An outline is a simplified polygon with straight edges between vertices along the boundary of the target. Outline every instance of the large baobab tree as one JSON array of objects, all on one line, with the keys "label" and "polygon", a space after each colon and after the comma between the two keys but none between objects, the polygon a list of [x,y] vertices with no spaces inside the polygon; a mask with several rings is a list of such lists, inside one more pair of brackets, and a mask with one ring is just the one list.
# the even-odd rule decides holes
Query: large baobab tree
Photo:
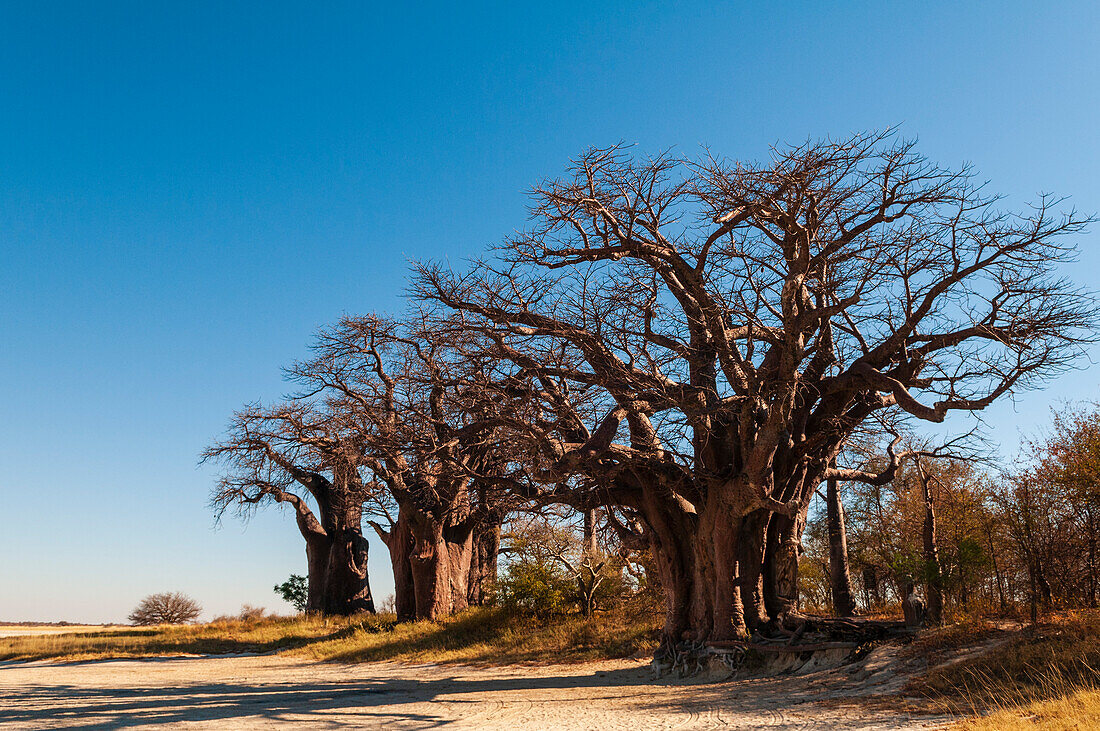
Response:
[{"label": "large baobab tree", "polygon": [[368,544],[362,533],[363,504],[378,486],[364,480],[360,470],[364,447],[344,415],[303,401],[266,408],[252,405],[235,414],[225,436],[206,450],[203,458],[217,461],[226,467],[210,501],[220,516],[228,508],[244,515],[263,504],[283,504],[293,507],[299,529],[305,541],[308,571],[307,612],[345,615],[375,610],[367,570]]},{"label": "large baobab tree", "polygon": [[[834,465],[848,438],[874,415],[889,411],[937,424],[953,412],[975,412],[1070,365],[1096,322],[1092,299],[1059,277],[1056,267],[1074,254],[1066,239],[1088,222],[1074,213],[1059,214],[1047,196],[1024,214],[1005,213],[968,171],[941,170],[887,133],[778,149],[765,164],[661,157],[638,160],[621,148],[591,150],[575,161],[566,178],[546,183],[533,192],[533,225],[503,245],[497,258],[480,261],[465,273],[426,263],[418,268],[416,295],[454,312],[524,377],[568,383],[604,412],[582,414],[583,430],[563,415],[544,432],[534,475],[555,484],[573,478],[612,507],[638,519],[654,554],[667,600],[665,642],[730,639],[752,629],[800,622],[796,613],[798,556],[810,495],[826,479],[884,481],[906,455],[892,450],[881,472]],[[546,414],[562,413],[555,395],[532,388]]]}]

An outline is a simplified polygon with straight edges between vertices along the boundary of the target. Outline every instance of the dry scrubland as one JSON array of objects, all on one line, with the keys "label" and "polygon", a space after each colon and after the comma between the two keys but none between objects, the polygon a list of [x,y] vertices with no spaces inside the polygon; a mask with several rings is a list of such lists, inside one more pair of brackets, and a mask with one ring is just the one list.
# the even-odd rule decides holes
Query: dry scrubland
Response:
[{"label": "dry scrubland", "polygon": [[647,654],[654,649],[658,632],[652,613],[618,611],[591,618],[566,617],[549,620],[512,615],[498,608],[472,610],[437,622],[396,623],[396,616],[383,614],[352,618],[271,618],[214,622],[210,624],[121,629],[70,634],[0,638],[0,660],[42,660],[75,661],[118,658],[157,657],[173,655],[282,652],[311,659],[349,662],[370,661],[494,663],[543,662],[575,662]]},{"label": "dry scrubland", "polygon": [[[69,662],[96,659],[260,653],[279,653],[286,662],[334,661],[347,663],[365,661],[478,665],[526,663],[574,663],[634,657],[635,674],[644,672],[642,659],[653,650],[658,629],[652,620],[654,613],[637,610],[602,613],[592,618],[564,617],[547,620],[513,615],[499,609],[476,609],[442,621],[397,624],[392,614],[349,619],[295,617],[224,621],[201,625],[141,629],[133,628],[0,638],[0,661],[48,660]],[[958,723],[962,729],[1080,729],[1100,727],[1100,611],[1053,615],[1034,627],[971,621],[928,632],[898,653],[898,666],[912,673],[903,707],[913,714],[988,715]],[[746,687],[725,686],[730,695],[748,691]],[[713,695],[719,686],[707,686],[706,694]]]},{"label": "dry scrubland", "polygon": [[[909,689],[945,706],[958,715],[987,714],[982,717],[961,722],[959,728],[989,731],[996,729],[1100,729],[1100,612],[1092,610],[1052,615],[1037,625],[1008,631],[996,629],[987,623],[964,623],[932,633],[916,641],[910,651],[927,655],[933,668],[910,682]],[[936,661],[959,648],[964,650],[957,659],[940,664]],[[983,648],[981,652],[965,651],[967,645],[976,642]]]}]

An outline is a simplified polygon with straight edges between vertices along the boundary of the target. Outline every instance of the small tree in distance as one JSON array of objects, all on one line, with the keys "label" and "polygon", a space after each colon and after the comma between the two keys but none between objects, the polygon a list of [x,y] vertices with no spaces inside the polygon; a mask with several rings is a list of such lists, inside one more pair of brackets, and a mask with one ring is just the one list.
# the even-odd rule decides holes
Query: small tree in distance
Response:
[{"label": "small tree in distance", "polygon": [[305,577],[299,575],[291,574],[287,581],[274,587],[274,591],[283,599],[290,604],[299,612],[305,611],[307,605],[308,593],[307,581]]},{"label": "small tree in distance", "polygon": [[194,621],[201,614],[202,608],[197,602],[186,595],[178,592],[167,592],[150,595],[144,598],[128,617],[132,624],[142,626],[161,624],[181,624]]}]

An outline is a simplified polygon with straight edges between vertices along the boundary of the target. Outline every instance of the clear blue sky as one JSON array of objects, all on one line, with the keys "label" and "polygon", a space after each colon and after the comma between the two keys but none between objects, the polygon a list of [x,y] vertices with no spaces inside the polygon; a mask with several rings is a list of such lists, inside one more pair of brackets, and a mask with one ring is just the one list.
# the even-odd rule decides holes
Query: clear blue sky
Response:
[{"label": "clear blue sky", "polygon": [[[0,18],[0,620],[121,621],[142,595],[159,590],[186,590],[213,614],[235,611],[244,601],[286,611],[270,587],[305,566],[302,544],[291,518],[271,509],[245,526],[229,520],[216,530],[206,503],[213,472],[196,466],[196,457],[241,402],[283,394],[279,367],[302,353],[314,329],[346,312],[399,309],[407,257],[467,257],[525,223],[525,190],[587,146],[628,140],[648,152],[672,146],[688,154],[705,144],[728,156],[761,157],[770,143],[901,124],[925,154],[946,165],[970,161],[1017,207],[1041,190],[1069,194],[1082,211],[1099,211],[1100,7],[1094,3],[896,3],[581,3],[415,6],[413,10],[363,3],[34,3],[5,3]],[[1100,371],[1092,368],[992,412],[995,435],[1008,446],[1045,419],[1053,399],[1095,397]],[[1076,279],[1100,289],[1096,232],[1084,236]],[[393,586],[384,547],[373,544],[372,580],[379,597]]]}]

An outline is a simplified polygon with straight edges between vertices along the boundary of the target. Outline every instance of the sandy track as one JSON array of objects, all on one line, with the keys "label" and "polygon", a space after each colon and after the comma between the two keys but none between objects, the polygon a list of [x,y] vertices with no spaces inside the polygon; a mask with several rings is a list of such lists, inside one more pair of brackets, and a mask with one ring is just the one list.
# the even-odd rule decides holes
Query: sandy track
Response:
[{"label": "sandy track", "polygon": [[837,689],[846,679],[835,672],[805,677],[713,683],[655,681],[647,664],[626,661],[564,666],[486,668],[378,663],[351,665],[306,662],[288,657],[267,655],[62,663],[0,663],[0,726],[8,728],[131,728],[155,725],[192,728],[246,729],[280,727],[425,729],[442,727],[490,729],[676,729],[680,728],[875,729],[928,728],[943,724],[943,719],[915,719],[898,711],[870,710],[857,703],[837,703]]}]

